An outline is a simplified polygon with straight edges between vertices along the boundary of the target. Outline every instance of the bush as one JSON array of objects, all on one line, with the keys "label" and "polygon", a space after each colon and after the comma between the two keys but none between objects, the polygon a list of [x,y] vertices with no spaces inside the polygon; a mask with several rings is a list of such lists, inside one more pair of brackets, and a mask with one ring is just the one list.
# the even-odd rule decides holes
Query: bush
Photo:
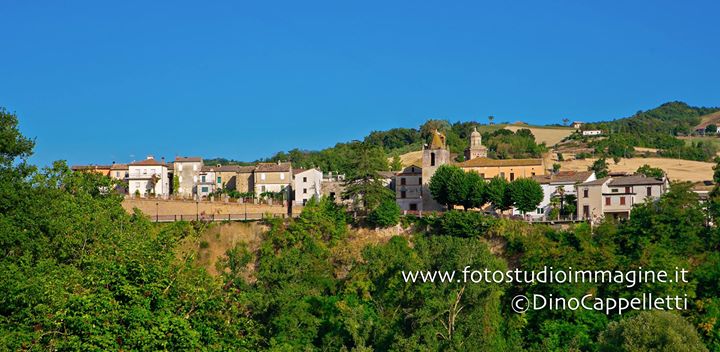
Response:
[{"label": "bush", "polygon": [[601,334],[599,339],[600,351],[621,351],[625,352],[646,351],[707,351],[693,326],[678,315],[670,312],[660,311],[645,311],[631,318],[626,318],[618,322],[610,323],[606,331]]},{"label": "bush", "polygon": [[465,212],[463,211],[452,210],[447,212],[442,216],[437,224],[437,231],[440,235],[444,235],[458,237],[479,237],[484,235],[487,231],[495,222],[495,218],[486,215],[482,213],[470,211]]},{"label": "bush", "polygon": [[400,219],[400,209],[394,200],[387,199],[383,201],[377,208],[370,212],[367,218],[367,221],[370,226],[383,228],[392,226],[397,225]]}]

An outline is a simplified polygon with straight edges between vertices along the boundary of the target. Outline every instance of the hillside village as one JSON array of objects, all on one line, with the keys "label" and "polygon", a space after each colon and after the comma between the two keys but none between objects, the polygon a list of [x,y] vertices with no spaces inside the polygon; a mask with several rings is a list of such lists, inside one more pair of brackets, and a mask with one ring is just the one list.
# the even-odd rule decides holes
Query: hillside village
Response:
[{"label": "hillside village", "polygon": [[[383,184],[395,194],[395,201],[404,214],[421,214],[447,210],[447,206],[440,204],[433,198],[429,188],[430,181],[440,166],[454,165],[466,172],[476,172],[485,182],[500,177],[509,182],[524,178],[536,181],[543,191],[542,199],[533,211],[524,212],[513,206],[507,214],[530,221],[581,220],[599,221],[605,217],[628,218],[633,205],[658,198],[670,188],[668,176],[657,178],[631,172],[612,172],[599,178],[590,168],[563,170],[556,157],[561,154],[562,142],[541,158],[496,159],[488,157],[488,149],[483,143],[481,134],[475,127],[468,137],[468,146],[460,159],[450,154],[445,134],[434,130],[430,143],[423,145],[421,152],[411,154],[418,159],[404,161],[400,170],[390,171],[378,170],[377,174]],[[146,159],[125,164],[73,166],[73,170],[100,173],[118,181],[123,185],[117,190],[124,193],[128,199],[148,199],[213,201],[229,203],[303,206],[312,198],[327,197],[350,207],[356,200],[344,196],[346,175],[313,168],[305,169],[296,167],[289,161],[262,162],[251,165],[208,165],[201,156],[177,156],[171,161],[149,155]],[[564,132],[566,136],[561,141],[568,141],[571,134],[600,139],[605,135],[602,130],[584,129],[582,122],[573,122],[573,130]],[[695,191],[703,197],[707,196],[709,182],[696,182]],[[498,210],[488,205],[478,209],[496,215]],[[576,160],[576,155],[565,150],[568,163]]]}]

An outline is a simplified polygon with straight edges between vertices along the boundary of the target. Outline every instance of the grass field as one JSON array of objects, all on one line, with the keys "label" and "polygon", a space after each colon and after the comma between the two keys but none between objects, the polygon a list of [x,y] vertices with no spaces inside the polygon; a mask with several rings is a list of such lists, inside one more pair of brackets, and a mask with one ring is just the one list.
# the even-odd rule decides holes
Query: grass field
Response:
[{"label": "grass field", "polygon": [[716,137],[700,136],[691,136],[687,137],[677,137],[682,140],[687,144],[685,145],[690,145],[694,142],[698,142],[709,143],[720,149],[720,138]]},{"label": "grass field", "polygon": [[555,127],[534,127],[519,125],[509,125],[505,127],[505,128],[514,132],[520,129],[529,129],[535,137],[536,142],[539,143],[545,142],[548,147],[552,147],[560,142],[566,137],[576,130],[571,128]]},{"label": "grass field", "polygon": [[[616,165],[612,160],[608,160],[610,170],[621,172],[634,172],[641,166],[645,164],[665,170],[668,176],[671,180],[690,181],[694,182],[708,180],[712,180],[713,172],[712,167],[715,165],[712,163],[686,160],[662,158],[632,158],[630,159],[623,159]],[[562,170],[586,171],[588,167],[596,160],[594,159],[586,159],[582,160],[573,160],[560,162]]]}]

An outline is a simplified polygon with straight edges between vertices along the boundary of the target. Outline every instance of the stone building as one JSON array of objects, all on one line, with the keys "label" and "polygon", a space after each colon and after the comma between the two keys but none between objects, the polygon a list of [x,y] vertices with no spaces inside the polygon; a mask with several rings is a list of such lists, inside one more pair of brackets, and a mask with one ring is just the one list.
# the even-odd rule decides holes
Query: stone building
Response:
[{"label": "stone building", "polygon": [[475,126],[470,136],[470,145],[465,151],[465,160],[469,160],[482,157],[487,157],[487,148],[482,145],[482,137]]},{"label": "stone building", "polygon": [[430,145],[423,148],[421,179],[422,180],[421,195],[427,195],[422,197],[422,206],[421,210],[431,211],[436,210],[443,210],[444,206],[435,201],[430,195],[429,182],[439,166],[450,163],[450,153],[447,147],[445,135],[436,130],[433,135]]}]

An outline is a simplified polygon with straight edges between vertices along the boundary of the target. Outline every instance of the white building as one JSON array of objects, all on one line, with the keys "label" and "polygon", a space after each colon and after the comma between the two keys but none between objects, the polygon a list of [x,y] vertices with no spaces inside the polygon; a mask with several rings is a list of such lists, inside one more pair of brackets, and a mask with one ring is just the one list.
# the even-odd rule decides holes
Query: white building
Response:
[{"label": "white building", "polygon": [[216,167],[208,166],[203,166],[200,171],[198,175],[198,180],[196,184],[196,192],[199,197],[206,197],[222,186],[222,185],[217,183],[222,182],[216,178]]},{"label": "white building", "polygon": [[170,187],[167,166],[164,160],[160,161],[155,160],[152,156],[148,156],[144,161],[134,162],[128,165],[128,186],[130,195],[138,195],[142,197],[151,196],[156,196],[166,198],[169,196]]},{"label": "white building", "polygon": [[395,192],[396,196],[396,201],[401,210],[406,211],[415,211],[422,210],[422,167],[415,165],[410,165],[399,172],[396,176]]},{"label": "white building", "polygon": [[[561,192],[564,196],[573,195],[577,197],[576,185],[596,180],[596,176],[594,172],[590,171],[576,172],[578,171],[562,171],[555,174],[539,175],[531,178],[539,183],[543,191],[543,199],[534,212],[530,212],[524,215],[534,220],[547,218],[552,208],[551,202],[554,197],[559,197]],[[513,208],[513,215],[523,215],[519,210]]]},{"label": "white building", "polygon": [[183,157],[177,156],[173,163],[174,177],[177,177],[179,186],[178,190],[174,190],[179,196],[187,198],[193,197],[197,194],[196,190],[196,186],[198,182],[200,172],[203,166],[203,159],[200,157]]},{"label": "white building", "polygon": [[322,194],[321,186],[323,179],[323,173],[315,168],[305,170],[293,169],[294,176],[294,185],[295,203],[299,205],[305,205],[311,198],[319,198]]},{"label": "white building", "polygon": [[597,136],[602,134],[602,131],[600,130],[584,130],[583,132],[582,130],[582,135],[585,136]]}]

